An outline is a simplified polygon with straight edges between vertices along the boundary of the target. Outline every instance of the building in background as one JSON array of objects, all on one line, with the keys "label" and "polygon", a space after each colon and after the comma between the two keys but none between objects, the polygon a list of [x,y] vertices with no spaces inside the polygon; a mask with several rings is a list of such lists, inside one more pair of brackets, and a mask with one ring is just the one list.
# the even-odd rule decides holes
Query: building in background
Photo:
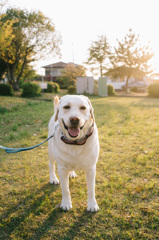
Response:
[{"label": "building in background", "polygon": [[55,63],[41,67],[45,69],[45,78],[44,76],[45,81],[56,81],[57,78],[61,76],[62,76],[62,72],[66,66],[71,65],[73,65],[78,66],[78,65],[71,62],[67,63],[63,62],[59,62]]}]

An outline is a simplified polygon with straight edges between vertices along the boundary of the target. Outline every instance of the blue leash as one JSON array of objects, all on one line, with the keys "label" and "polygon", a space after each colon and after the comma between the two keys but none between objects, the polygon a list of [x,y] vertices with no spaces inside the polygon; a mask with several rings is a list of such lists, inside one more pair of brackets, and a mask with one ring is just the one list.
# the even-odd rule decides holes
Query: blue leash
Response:
[{"label": "blue leash", "polygon": [[25,148],[8,148],[0,145],[0,148],[5,150],[7,154],[8,153],[17,153],[18,152],[30,150],[35,148],[41,145],[46,142],[53,137],[54,137],[55,133],[55,131],[51,136],[41,143],[31,147]]}]

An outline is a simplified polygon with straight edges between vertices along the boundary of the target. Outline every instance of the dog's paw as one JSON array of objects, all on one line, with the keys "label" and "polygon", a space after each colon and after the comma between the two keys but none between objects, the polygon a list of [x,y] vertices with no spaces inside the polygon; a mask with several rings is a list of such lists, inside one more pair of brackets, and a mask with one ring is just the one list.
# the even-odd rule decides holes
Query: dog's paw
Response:
[{"label": "dog's paw", "polygon": [[87,207],[87,211],[92,212],[98,212],[99,210],[99,208],[97,202],[91,202],[89,203],[88,203]]},{"label": "dog's paw", "polygon": [[74,171],[70,171],[69,173],[69,177],[72,178],[76,178],[77,176],[75,172]]},{"label": "dog's paw", "polygon": [[60,206],[60,208],[66,211],[70,211],[68,210],[72,209],[72,204],[69,200],[69,202],[62,202]]},{"label": "dog's paw", "polygon": [[59,184],[59,181],[57,177],[56,178],[50,179],[50,184],[56,185]]}]

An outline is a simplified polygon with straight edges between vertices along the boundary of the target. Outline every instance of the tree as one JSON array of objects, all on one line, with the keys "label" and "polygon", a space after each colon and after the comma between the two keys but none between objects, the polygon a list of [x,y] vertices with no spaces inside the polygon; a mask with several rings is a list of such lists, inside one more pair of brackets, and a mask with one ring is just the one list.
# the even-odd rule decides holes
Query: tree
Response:
[{"label": "tree", "polygon": [[35,71],[31,65],[26,65],[23,71],[23,73],[21,77],[21,78],[23,81],[26,80],[33,80],[37,78],[40,78],[41,80],[41,77],[38,73],[37,75],[36,69]]},{"label": "tree", "polygon": [[150,49],[149,51],[149,46],[140,46],[139,43],[139,35],[134,34],[131,29],[130,29],[128,34],[127,34],[122,42],[118,41],[118,48],[115,48],[115,50],[114,54],[110,58],[112,64],[112,68],[109,69],[106,75],[109,75],[116,78],[117,77],[126,77],[126,85],[125,90],[127,91],[128,90],[128,86],[129,80],[131,77],[136,77],[140,78],[145,76],[152,71],[150,71],[150,66],[148,65],[148,61],[152,58],[153,54],[152,53]]},{"label": "tree", "polygon": [[103,76],[103,70],[106,70],[106,68],[105,66],[109,63],[106,63],[106,61],[109,57],[110,53],[110,47],[105,36],[103,35],[99,36],[98,35],[98,40],[93,42],[92,42],[91,46],[88,50],[89,54],[88,60],[87,60],[86,64],[91,65],[93,66],[92,70],[97,69],[95,66],[98,65],[98,69],[100,70],[100,76]]},{"label": "tree", "polygon": [[2,77],[3,78],[4,75],[6,71],[7,67],[7,66],[3,59],[0,59],[0,81]]},{"label": "tree", "polygon": [[12,38],[8,45],[4,47],[4,44],[0,45],[0,59],[6,62],[7,68],[7,75],[9,83],[13,86],[14,90],[18,90],[19,86],[19,81],[23,73],[24,69],[26,65],[41,58],[45,55],[49,55],[54,53],[59,54],[59,48],[60,38],[55,31],[55,27],[49,18],[45,17],[40,11],[36,12],[28,12],[27,10],[23,10],[13,8],[7,9],[6,13],[0,18],[0,24],[4,24],[12,22]]},{"label": "tree", "polygon": [[68,85],[76,85],[76,78],[79,76],[85,76],[86,70],[83,66],[72,63],[70,63],[66,65],[62,73],[62,77],[61,78],[66,81]]},{"label": "tree", "polygon": [[14,37],[12,33],[13,33],[12,27],[13,21],[6,21],[5,23],[1,22],[2,18],[3,17],[6,15],[1,15],[0,18],[0,45],[2,50],[4,50],[10,45],[11,41],[13,38]]},{"label": "tree", "polygon": [[[0,47],[4,52],[10,44],[14,36],[13,37],[13,32],[12,27],[13,21],[7,21],[3,23],[1,20],[5,15],[3,12],[3,9],[6,3],[6,1],[1,1],[0,4]],[[5,73],[7,69],[7,66],[5,62],[1,57],[0,59],[0,79],[2,78]]]}]

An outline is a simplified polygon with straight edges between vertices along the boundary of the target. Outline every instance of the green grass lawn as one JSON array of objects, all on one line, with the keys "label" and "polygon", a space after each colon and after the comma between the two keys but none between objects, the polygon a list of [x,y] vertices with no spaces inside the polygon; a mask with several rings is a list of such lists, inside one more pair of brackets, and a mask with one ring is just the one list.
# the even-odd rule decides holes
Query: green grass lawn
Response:
[{"label": "green grass lawn", "polygon": [[[0,239],[4,240],[9,239],[26,239],[30,240],[49,239],[119,239],[159,239],[159,198],[158,193],[159,187],[158,183],[159,177],[159,99],[143,98],[113,97],[105,98],[91,97],[91,101],[93,105],[97,124],[99,132],[100,148],[100,154],[97,166],[96,183],[96,196],[100,209],[99,213],[88,213],[86,210],[87,193],[85,175],[83,171],[77,171],[78,177],[70,181],[70,188],[73,205],[73,210],[67,212],[63,211],[58,207],[61,200],[61,191],[60,186],[54,186],[49,184],[49,176],[47,143],[31,151],[12,154],[8,154],[1,150],[0,151]],[[11,147],[28,147],[39,143],[43,141],[47,138],[47,130],[48,122],[53,113],[53,105],[51,101],[31,100],[13,97],[0,97],[0,145]]]}]

